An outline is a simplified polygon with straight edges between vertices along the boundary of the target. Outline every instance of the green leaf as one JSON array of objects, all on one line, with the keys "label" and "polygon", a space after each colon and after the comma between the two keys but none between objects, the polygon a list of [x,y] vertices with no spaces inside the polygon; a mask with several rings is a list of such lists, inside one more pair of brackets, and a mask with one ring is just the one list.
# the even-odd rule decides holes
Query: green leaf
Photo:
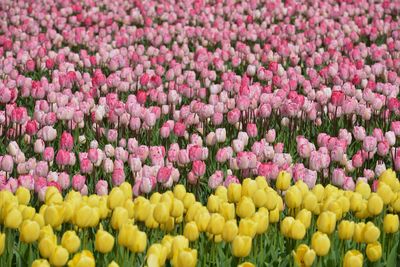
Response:
[{"label": "green leaf", "polygon": [[388,257],[386,265],[389,266],[398,266],[396,265],[397,261],[397,253],[398,243],[397,241],[395,247],[394,245]]}]

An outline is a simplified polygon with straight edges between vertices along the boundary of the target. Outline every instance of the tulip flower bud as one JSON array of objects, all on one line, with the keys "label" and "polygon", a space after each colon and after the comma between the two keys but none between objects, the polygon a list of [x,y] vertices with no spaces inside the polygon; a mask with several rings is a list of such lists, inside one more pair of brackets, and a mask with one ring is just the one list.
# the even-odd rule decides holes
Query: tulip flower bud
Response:
[{"label": "tulip flower bud", "polygon": [[4,222],[4,224],[7,228],[16,229],[19,227],[22,222],[22,216],[21,212],[18,209],[14,208],[7,212]]},{"label": "tulip flower bud", "polygon": [[318,231],[319,232],[314,233],[312,237],[311,244],[312,242],[312,249],[315,250],[316,254],[319,256],[324,256],[328,254],[330,247],[330,241],[328,236],[324,233],[322,233]]},{"label": "tulip flower bud", "polygon": [[347,252],[346,251],[343,262],[343,267],[359,267],[363,266],[363,254],[357,250],[351,250]]},{"label": "tulip flower bud", "polygon": [[237,215],[241,218],[247,218],[252,216],[255,212],[255,206],[252,200],[248,197],[242,197],[237,205],[236,210]]},{"label": "tulip flower bud", "polygon": [[342,220],[339,225],[338,228],[338,230],[339,238],[343,240],[348,240],[352,239],[354,232],[355,225],[353,221]]},{"label": "tulip flower bud", "polygon": [[67,263],[69,255],[67,249],[66,249],[61,246],[56,246],[52,253],[51,254],[50,259],[50,263],[55,266],[63,266]]},{"label": "tulip flower bud", "polygon": [[239,223],[239,233],[237,234],[241,235],[250,236],[248,237],[254,238],[254,237],[257,232],[257,222],[254,221],[250,219],[241,219]]},{"label": "tulip flower bud", "polygon": [[50,267],[50,266],[49,262],[45,259],[38,259],[34,261],[33,260],[31,267]]},{"label": "tulip flower bud", "polygon": [[76,232],[71,230],[72,231],[68,231],[64,232],[64,233],[61,240],[61,244],[66,250],[67,248],[68,253],[72,254],[78,251],[80,247],[81,243],[80,239],[77,235]]},{"label": "tulip flower bud", "polygon": [[372,193],[368,200],[368,212],[372,215],[377,215],[381,213],[383,209],[383,204],[384,204],[382,199],[378,194],[374,193]]},{"label": "tulip flower bud", "polygon": [[184,235],[188,240],[193,242],[199,238],[199,231],[197,226],[195,222],[190,222],[186,224],[184,228]]},{"label": "tulip flower bud", "polygon": [[17,190],[15,194],[18,200],[18,203],[21,204],[27,205],[29,203],[31,195],[30,196],[30,192],[27,188],[20,186]]},{"label": "tulip flower bud", "polygon": [[330,211],[323,211],[319,216],[317,220],[317,226],[319,231],[325,233],[330,234],[335,230],[336,222],[336,214]]},{"label": "tulip flower bud", "polygon": [[289,188],[291,180],[291,177],[289,173],[285,171],[280,171],[282,172],[279,172],[276,183],[276,188],[282,191],[286,191]]},{"label": "tulip flower bud", "polygon": [[375,242],[379,239],[380,233],[380,232],[379,228],[375,226],[372,222],[369,222],[365,225],[364,230],[364,241],[367,243],[371,243]]},{"label": "tulip flower bud", "polygon": [[252,244],[252,240],[251,237],[247,236],[237,235],[234,239],[232,243],[232,252],[233,256],[240,258],[242,258],[247,257],[250,253]]},{"label": "tulip flower bud", "polygon": [[379,260],[382,256],[382,248],[380,243],[376,241],[377,242],[371,243],[369,243],[366,248],[366,252],[368,260],[372,262],[375,262]]},{"label": "tulip flower bud", "polygon": [[231,219],[233,220],[226,221],[222,234],[222,239],[226,242],[232,242],[237,235],[238,233],[238,227],[236,221],[237,220]]},{"label": "tulip flower bud", "polygon": [[126,198],[123,190],[122,190],[118,187],[114,187],[111,191],[107,199],[108,207],[111,209],[113,209],[119,206],[123,206],[123,202],[124,203]]},{"label": "tulip flower bud", "polygon": [[239,184],[235,183],[230,183],[228,187],[228,201],[232,203],[238,203],[241,198],[242,192],[241,194],[242,188],[243,187]]},{"label": "tulip flower bud", "polygon": [[98,251],[102,253],[108,253],[113,250],[114,244],[114,238],[111,234],[106,231],[103,230],[101,226],[100,225],[100,229],[97,232],[95,238],[95,249]]},{"label": "tulip flower bud", "polygon": [[111,219],[111,225],[113,228],[114,229],[121,229],[122,226],[127,222],[128,222],[129,216],[128,211],[124,208],[120,207],[116,207],[113,212]]},{"label": "tulip flower bud", "polygon": [[383,228],[385,233],[389,233],[392,234],[396,233],[399,229],[399,216],[396,214],[388,214],[384,216]]},{"label": "tulip flower bud", "polygon": [[25,220],[22,224],[20,228],[20,238],[22,242],[27,243],[31,243],[37,240],[39,237],[40,228],[39,224],[35,221],[27,220]]},{"label": "tulip flower bud", "polygon": [[217,213],[215,213],[211,215],[209,223],[207,229],[208,232],[214,235],[220,235],[222,232],[224,227],[225,221],[224,217],[221,215]]}]

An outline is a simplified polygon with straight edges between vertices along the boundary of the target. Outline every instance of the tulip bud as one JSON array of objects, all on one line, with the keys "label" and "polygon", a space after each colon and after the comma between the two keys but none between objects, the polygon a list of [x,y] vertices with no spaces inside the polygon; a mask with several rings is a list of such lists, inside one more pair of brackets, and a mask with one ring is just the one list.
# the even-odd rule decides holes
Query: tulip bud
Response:
[{"label": "tulip bud", "polygon": [[242,189],[241,185],[236,183],[230,183],[228,187],[228,201],[232,203],[238,203],[241,198],[242,192],[241,194]]},{"label": "tulip bud", "polygon": [[184,228],[184,236],[190,241],[194,241],[198,239],[199,237],[199,231],[197,226],[195,222],[190,222],[186,224]]},{"label": "tulip bud", "polygon": [[49,262],[45,259],[38,259],[34,261],[33,260],[31,267],[50,267],[50,266]]},{"label": "tulip bud", "polygon": [[282,172],[279,172],[276,183],[276,188],[282,191],[286,191],[289,188],[291,180],[291,177],[289,173],[285,171],[280,171]]},{"label": "tulip bud", "polygon": [[380,243],[376,241],[377,242],[371,243],[369,243],[366,248],[366,252],[368,260],[372,262],[378,261],[382,256],[382,248]]},{"label": "tulip bud", "polygon": [[319,256],[324,256],[328,254],[330,247],[330,242],[329,238],[325,233],[319,232],[315,232],[312,237],[311,244],[312,242],[312,249],[315,250],[316,254]]},{"label": "tulip bud", "polygon": [[100,252],[103,253],[108,253],[113,250],[114,244],[114,238],[111,234],[106,231],[103,230],[101,225],[100,224],[100,228],[97,232],[95,238],[95,249]]},{"label": "tulip bud", "polygon": [[353,221],[342,220],[339,225],[338,228],[338,230],[339,238],[343,240],[348,240],[352,239],[354,232],[355,225]]},{"label": "tulip bud", "polygon": [[317,224],[318,230],[324,233],[330,234],[335,230],[336,222],[336,214],[330,211],[323,211],[319,216],[317,220]]},{"label": "tulip bud", "polygon": [[343,267],[362,267],[363,265],[363,254],[357,250],[351,250],[347,252],[346,251],[343,262]]},{"label": "tulip bud", "polygon": [[255,212],[255,206],[252,200],[248,197],[242,197],[237,205],[236,210],[237,215],[241,218],[247,218],[252,216]]},{"label": "tulip bud", "polygon": [[234,239],[232,243],[232,252],[233,256],[241,258],[247,257],[250,253],[252,244],[252,240],[251,237],[247,236],[237,235]]},{"label": "tulip bud", "polygon": [[368,210],[371,215],[377,215],[381,213],[383,208],[383,204],[384,204],[381,197],[377,194],[376,193],[372,193],[368,200]]},{"label": "tulip bud", "polygon": [[22,224],[20,228],[20,237],[21,241],[27,243],[31,243],[35,241],[39,238],[40,227],[38,223],[36,221],[26,220],[22,223]]},{"label": "tulip bud", "polygon": [[27,205],[29,203],[31,195],[30,196],[30,192],[27,188],[20,186],[17,190],[15,194],[18,200],[18,203],[21,204]]},{"label": "tulip bud", "polygon": [[389,214],[385,215],[383,224],[384,232],[387,233],[393,234],[397,232],[399,229],[399,216],[396,214]]},{"label": "tulip bud", "polygon": [[63,266],[67,263],[69,255],[67,249],[61,246],[56,246],[52,253],[51,254],[50,259],[50,263],[55,266]]},{"label": "tulip bud", "polygon": [[364,239],[366,243],[371,243],[375,242],[379,239],[380,233],[380,232],[379,228],[375,226],[372,222],[369,222],[365,225],[364,230]]}]

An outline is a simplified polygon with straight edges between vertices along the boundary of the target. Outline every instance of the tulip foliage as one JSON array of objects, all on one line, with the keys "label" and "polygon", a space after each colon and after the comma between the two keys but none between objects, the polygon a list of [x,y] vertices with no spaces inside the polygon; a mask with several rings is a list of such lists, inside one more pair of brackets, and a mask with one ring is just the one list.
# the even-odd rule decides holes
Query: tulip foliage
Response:
[{"label": "tulip foliage", "polygon": [[[259,266],[265,263],[287,266],[291,265],[310,266],[321,264],[325,266],[359,266],[376,264],[395,266],[398,260],[400,196],[400,182],[389,169],[380,176],[378,189],[374,193],[366,182],[360,181],[354,191],[346,191],[332,185],[323,186],[318,183],[311,191],[301,179],[283,190],[272,188],[264,177],[259,176],[255,179],[245,178],[242,184],[232,183],[228,187],[220,186],[202,203],[182,185],[176,185],[172,191],[156,192],[146,197],[141,196],[133,198],[132,186],[126,182],[112,189],[110,193],[102,196],[95,194],[87,196],[72,190],[63,196],[56,187],[47,187],[44,202],[38,205],[27,189],[23,187],[18,188],[15,194],[5,191],[0,191],[0,200],[2,232],[0,238],[1,266],[10,264],[40,266],[129,266],[163,266],[169,264],[176,266],[228,266],[243,264]],[[290,174],[282,172],[278,177],[277,184],[285,184],[283,180],[290,179]]]}]

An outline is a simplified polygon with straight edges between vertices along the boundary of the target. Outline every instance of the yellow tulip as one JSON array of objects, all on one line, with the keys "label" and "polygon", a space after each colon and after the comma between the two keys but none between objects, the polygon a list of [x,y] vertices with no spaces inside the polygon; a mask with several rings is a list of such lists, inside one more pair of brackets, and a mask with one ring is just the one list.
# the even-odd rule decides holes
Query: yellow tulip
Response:
[{"label": "yellow tulip", "polygon": [[298,266],[304,266],[309,267],[307,266],[312,266],[313,263],[316,255],[314,250],[310,249],[307,245],[303,244],[302,244],[297,247],[296,251],[293,252],[294,259]]},{"label": "yellow tulip", "polygon": [[25,243],[31,243],[39,239],[40,227],[38,223],[36,221],[26,220],[22,223],[22,224],[20,228],[20,240]]},{"label": "yellow tulip", "polygon": [[154,192],[151,196],[149,200],[151,204],[156,204],[160,202],[161,198],[162,195],[158,192]]},{"label": "yellow tulip", "polygon": [[286,191],[285,198],[285,203],[287,204],[288,208],[299,208],[302,203],[302,194],[300,190],[296,186],[292,186]]},{"label": "yellow tulip", "polygon": [[328,236],[324,233],[318,231],[313,234],[311,242],[312,248],[316,253],[319,256],[324,256],[328,254],[330,247],[330,240]]},{"label": "yellow tulip", "polygon": [[344,240],[348,240],[352,239],[354,233],[355,225],[353,221],[343,220],[339,223],[338,230],[338,234],[340,239]]},{"label": "yellow tulip", "polygon": [[264,189],[268,187],[268,183],[265,177],[263,176],[257,176],[255,180],[257,184],[257,187],[260,189]]},{"label": "yellow tulip", "polygon": [[210,195],[208,198],[207,203],[207,208],[211,213],[215,213],[219,212],[219,209],[221,202],[220,198],[214,195]]},{"label": "yellow tulip", "polygon": [[122,226],[123,225],[128,222],[129,218],[129,216],[128,212],[125,208],[121,207],[116,207],[113,212],[111,219],[111,225],[113,229],[117,230],[121,228]]},{"label": "yellow tulip", "polygon": [[223,202],[228,202],[228,191],[226,187],[224,186],[218,186],[215,191],[215,195],[219,197]]},{"label": "yellow tulip", "polygon": [[310,226],[311,222],[312,215],[311,211],[310,211],[306,209],[303,209],[299,211],[296,216],[296,219],[301,221],[305,227],[306,229]]},{"label": "yellow tulip", "polygon": [[253,215],[251,219],[255,222],[257,223],[257,231],[256,229],[257,234],[261,234],[267,231],[269,226],[269,215],[268,210],[263,211],[261,209]]},{"label": "yellow tulip", "polygon": [[184,185],[180,184],[176,184],[178,185],[175,185],[173,192],[174,193],[174,197],[182,201],[183,201],[184,197],[186,193],[186,189]]},{"label": "yellow tulip", "polygon": [[64,232],[64,233],[61,240],[61,245],[65,248],[66,248],[69,253],[72,254],[78,251],[80,247],[81,243],[80,239],[76,233],[76,232],[71,230]]},{"label": "yellow tulip", "polygon": [[285,217],[281,222],[280,226],[280,230],[282,234],[286,237],[289,237],[292,225],[295,220],[293,217]]},{"label": "yellow tulip", "polygon": [[[154,214],[154,210],[156,205],[155,204],[151,204],[148,211],[149,211],[149,215],[147,217],[145,221],[145,226],[150,229],[154,229],[159,227],[160,224],[156,221],[153,215]],[[168,220],[167,221],[168,223]]]},{"label": "yellow tulip", "polygon": [[241,184],[234,183],[230,183],[228,187],[228,193],[227,191],[228,197],[228,201],[232,203],[237,203],[241,199],[242,193],[242,188]]},{"label": "yellow tulip", "polygon": [[172,254],[173,255],[177,254],[180,250],[187,248],[189,248],[189,241],[186,237],[181,235],[176,235],[172,240],[171,248]]},{"label": "yellow tulip", "polygon": [[252,240],[251,237],[247,236],[237,235],[234,239],[232,243],[232,252],[233,256],[241,258],[247,257],[250,253],[252,244]]},{"label": "yellow tulip", "polygon": [[278,203],[278,197],[277,193],[274,190],[270,189],[272,190],[267,190],[266,193],[265,197],[267,201],[266,200],[265,207],[270,211],[271,211],[275,209],[277,207]]},{"label": "yellow tulip", "polygon": [[119,265],[114,261],[113,261],[107,265],[109,266],[107,267],[119,267]]},{"label": "yellow tulip", "polygon": [[250,219],[241,219],[239,223],[239,235],[244,235],[248,236],[252,238],[256,235],[257,229],[257,223]]},{"label": "yellow tulip", "polygon": [[6,215],[5,219],[4,224],[7,228],[16,229],[19,227],[22,222],[22,215],[20,211],[18,209],[14,208],[15,209],[11,209]]},{"label": "yellow tulip", "polygon": [[389,233],[392,234],[396,233],[399,229],[399,216],[396,214],[386,214],[384,218],[383,227],[385,233]]},{"label": "yellow tulip", "polygon": [[[148,261],[147,262],[149,267],[152,266],[162,266],[164,265],[167,258],[168,251],[167,247],[161,244],[157,243],[155,243],[150,246],[146,253]],[[149,261],[152,262],[150,266]]]},{"label": "yellow tulip", "polygon": [[285,191],[289,188],[291,180],[291,177],[289,173],[285,171],[280,171],[277,178],[276,183],[276,188],[282,191]]},{"label": "yellow tulip", "polygon": [[243,263],[238,265],[238,267],[255,267],[255,265],[253,263],[249,262],[245,262]]},{"label": "yellow tulip", "polygon": [[359,267],[363,266],[363,254],[357,250],[351,250],[347,252],[346,253],[344,257],[343,267]]},{"label": "yellow tulip", "polygon": [[265,206],[268,201],[267,197],[267,193],[262,189],[257,189],[252,196],[252,199],[256,207],[259,208]]},{"label": "yellow tulip", "polygon": [[172,211],[171,209],[170,215],[175,218],[181,217],[183,215],[184,209],[184,205],[182,201],[178,199],[174,199],[173,206]]},{"label": "yellow tulip", "polygon": [[224,202],[220,204],[220,206],[219,211],[221,215],[226,219],[224,220],[230,220],[235,218],[235,205],[232,203]]},{"label": "yellow tulip", "polygon": [[108,206],[110,209],[114,209],[117,207],[123,206],[124,203],[126,199],[126,197],[123,190],[122,189],[118,187],[114,187],[109,194],[108,198],[107,199]]},{"label": "yellow tulip", "polygon": [[199,231],[197,226],[195,222],[190,222],[186,224],[184,228],[184,236],[190,241],[194,241],[198,239],[199,237]]},{"label": "yellow tulip", "polygon": [[193,193],[186,193],[183,199],[183,203],[184,203],[185,210],[188,210],[192,205],[192,204],[196,202],[196,201],[195,197]]},{"label": "yellow tulip", "polygon": [[384,204],[382,199],[378,194],[374,193],[372,193],[368,200],[368,210],[371,215],[377,215],[381,213],[383,208],[383,204]]},{"label": "yellow tulip", "polygon": [[114,238],[111,234],[106,231],[103,230],[101,225],[100,228],[97,232],[95,236],[95,249],[100,252],[103,253],[108,253],[113,250],[114,244]]},{"label": "yellow tulip", "polygon": [[356,186],[355,191],[356,192],[360,193],[363,197],[364,199],[368,199],[369,198],[371,193],[371,189],[368,183],[367,183],[363,181],[359,181]]},{"label": "yellow tulip", "polygon": [[139,196],[134,200],[135,206],[134,217],[135,215],[135,220],[138,220],[144,222],[150,214],[150,205],[151,205],[149,201],[143,197]]},{"label": "yellow tulip", "polygon": [[371,243],[369,243],[366,248],[366,252],[368,260],[372,262],[378,261],[382,256],[382,248],[380,243],[376,241],[377,242]]},{"label": "yellow tulip", "polygon": [[365,223],[362,222],[360,223],[355,224],[354,229],[353,240],[358,243],[360,243],[364,242],[364,233]]},{"label": "yellow tulip", "polygon": [[366,243],[371,243],[375,242],[379,239],[380,233],[380,232],[379,228],[375,226],[372,222],[369,222],[365,225],[364,230],[364,239]]},{"label": "yellow tulip", "polygon": [[269,215],[269,219],[270,223],[275,223],[279,221],[280,217],[280,212],[278,208],[274,208],[276,209],[270,211]]},{"label": "yellow tulip", "polygon": [[125,223],[120,229],[118,235],[118,244],[121,246],[127,247],[128,248],[132,246],[133,246],[134,240],[136,236],[136,234],[138,230],[137,226],[132,225],[134,224],[129,223]]},{"label": "yellow tulip", "polygon": [[63,200],[63,198],[59,191],[56,187],[52,186],[48,187],[47,186],[45,197],[45,202],[47,205],[56,204],[61,204]]},{"label": "yellow tulip", "polygon": [[153,216],[156,221],[161,224],[163,224],[167,222],[169,217],[169,208],[167,203],[161,202],[157,204],[156,204],[153,212]]},{"label": "yellow tulip", "polygon": [[179,267],[192,267],[196,266],[197,262],[197,250],[188,248],[184,248],[178,252],[174,258],[173,263],[174,261],[174,266]]},{"label": "yellow tulip", "polygon": [[50,263],[55,266],[63,266],[67,263],[69,255],[67,249],[61,246],[56,246],[52,253],[51,254],[50,259]]},{"label": "yellow tulip", "polygon": [[89,251],[87,250],[83,250],[82,252],[75,254],[73,258],[68,262],[68,267],[93,267],[95,266],[95,262],[93,254]]},{"label": "yellow tulip", "polygon": [[224,217],[221,215],[217,213],[215,213],[211,215],[209,223],[207,229],[208,232],[214,235],[220,235],[222,232],[224,227],[225,221]]},{"label": "yellow tulip", "polygon": [[222,239],[226,242],[232,242],[237,235],[238,233],[238,228],[237,223],[235,219],[231,219],[233,220],[226,221],[222,234]]},{"label": "yellow tulip", "polygon": [[389,204],[395,196],[390,186],[383,182],[379,182],[378,186],[377,193],[381,198],[384,204]]},{"label": "yellow tulip", "polygon": [[40,228],[44,227],[45,223],[45,221],[43,215],[42,215],[38,213],[37,213],[33,216],[32,220],[37,222],[39,224]]},{"label": "yellow tulip", "polygon": [[54,228],[56,228],[62,224],[63,220],[63,212],[64,208],[60,205],[50,205],[45,209],[44,214],[45,224],[48,224]]},{"label": "yellow tulip", "polygon": [[21,204],[28,205],[28,204],[30,200],[31,194],[30,196],[30,191],[26,188],[22,186],[19,186],[15,194],[18,200],[18,203]]},{"label": "yellow tulip", "polygon": [[319,216],[317,220],[317,224],[318,230],[324,233],[330,234],[335,230],[336,222],[336,214],[330,211],[323,211]]},{"label": "yellow tulip", "polygon": [[241,191],[242,196],[245,196],[252,197],[254,193],[255,193],[258,188],[257,183],[255,180],[248,178],[247,178],[243,180],[242,185],[242,193]]},{"label": "yellow tulip", "polygon": [[132,199],[133,195],[132,187],[128,182],[124,182],[118,187],[123,191],[125,198],[126,199]]},{"label": "yellow tulip", "polygon": [[363,199],[361,194],[359,193],[355,193],[351,196],[350,205],[350,209],[353,211],[360,211],[362,208],[362,201]]},{"label": "yellow tulip", "polygon": [[134,240],[133,244],[129,248],[132,252],[137,253],[141,253],[144,251],[145,251],[147,244],[147,236],[145,232],[141,231],[137,231]]},{"label": "yellow tulip", "polygon": [[93,208],[92,208],[88,205],[85,204],[83,205],[77,209],[74,215],[74,222],[78,227],[82,228],[86,228],[91,226],[91,221],[93,217],[95,214]]},{"label": "yellow tulip", "polygon": [[38,259],[34,261],[33,260],[31,267],[50,267],[50,266],[49,262],[45,259]]},{"label": "yellow tulip", "polygon": [[210,222],[211,218],[211,216],[208,210],[199,210],[195,216],[194,220],[197,225],[200,232],[202,232],[206,231]]},{"label": "yellow tulip", "polygon": [[291,225],[291,227],[289,235],[292,239],[299,240],[303,239],[306,233],[306,229],[302,222],[301,221],[296,219],[296,221],[295,219]]},{"label": "yellow tulip", "polygon": [[237,205],[236,210],[237,215],[241,218],[247,218],[252,216],[255,212],[255,206],[252,200],[248,197],[242,197]]}]

